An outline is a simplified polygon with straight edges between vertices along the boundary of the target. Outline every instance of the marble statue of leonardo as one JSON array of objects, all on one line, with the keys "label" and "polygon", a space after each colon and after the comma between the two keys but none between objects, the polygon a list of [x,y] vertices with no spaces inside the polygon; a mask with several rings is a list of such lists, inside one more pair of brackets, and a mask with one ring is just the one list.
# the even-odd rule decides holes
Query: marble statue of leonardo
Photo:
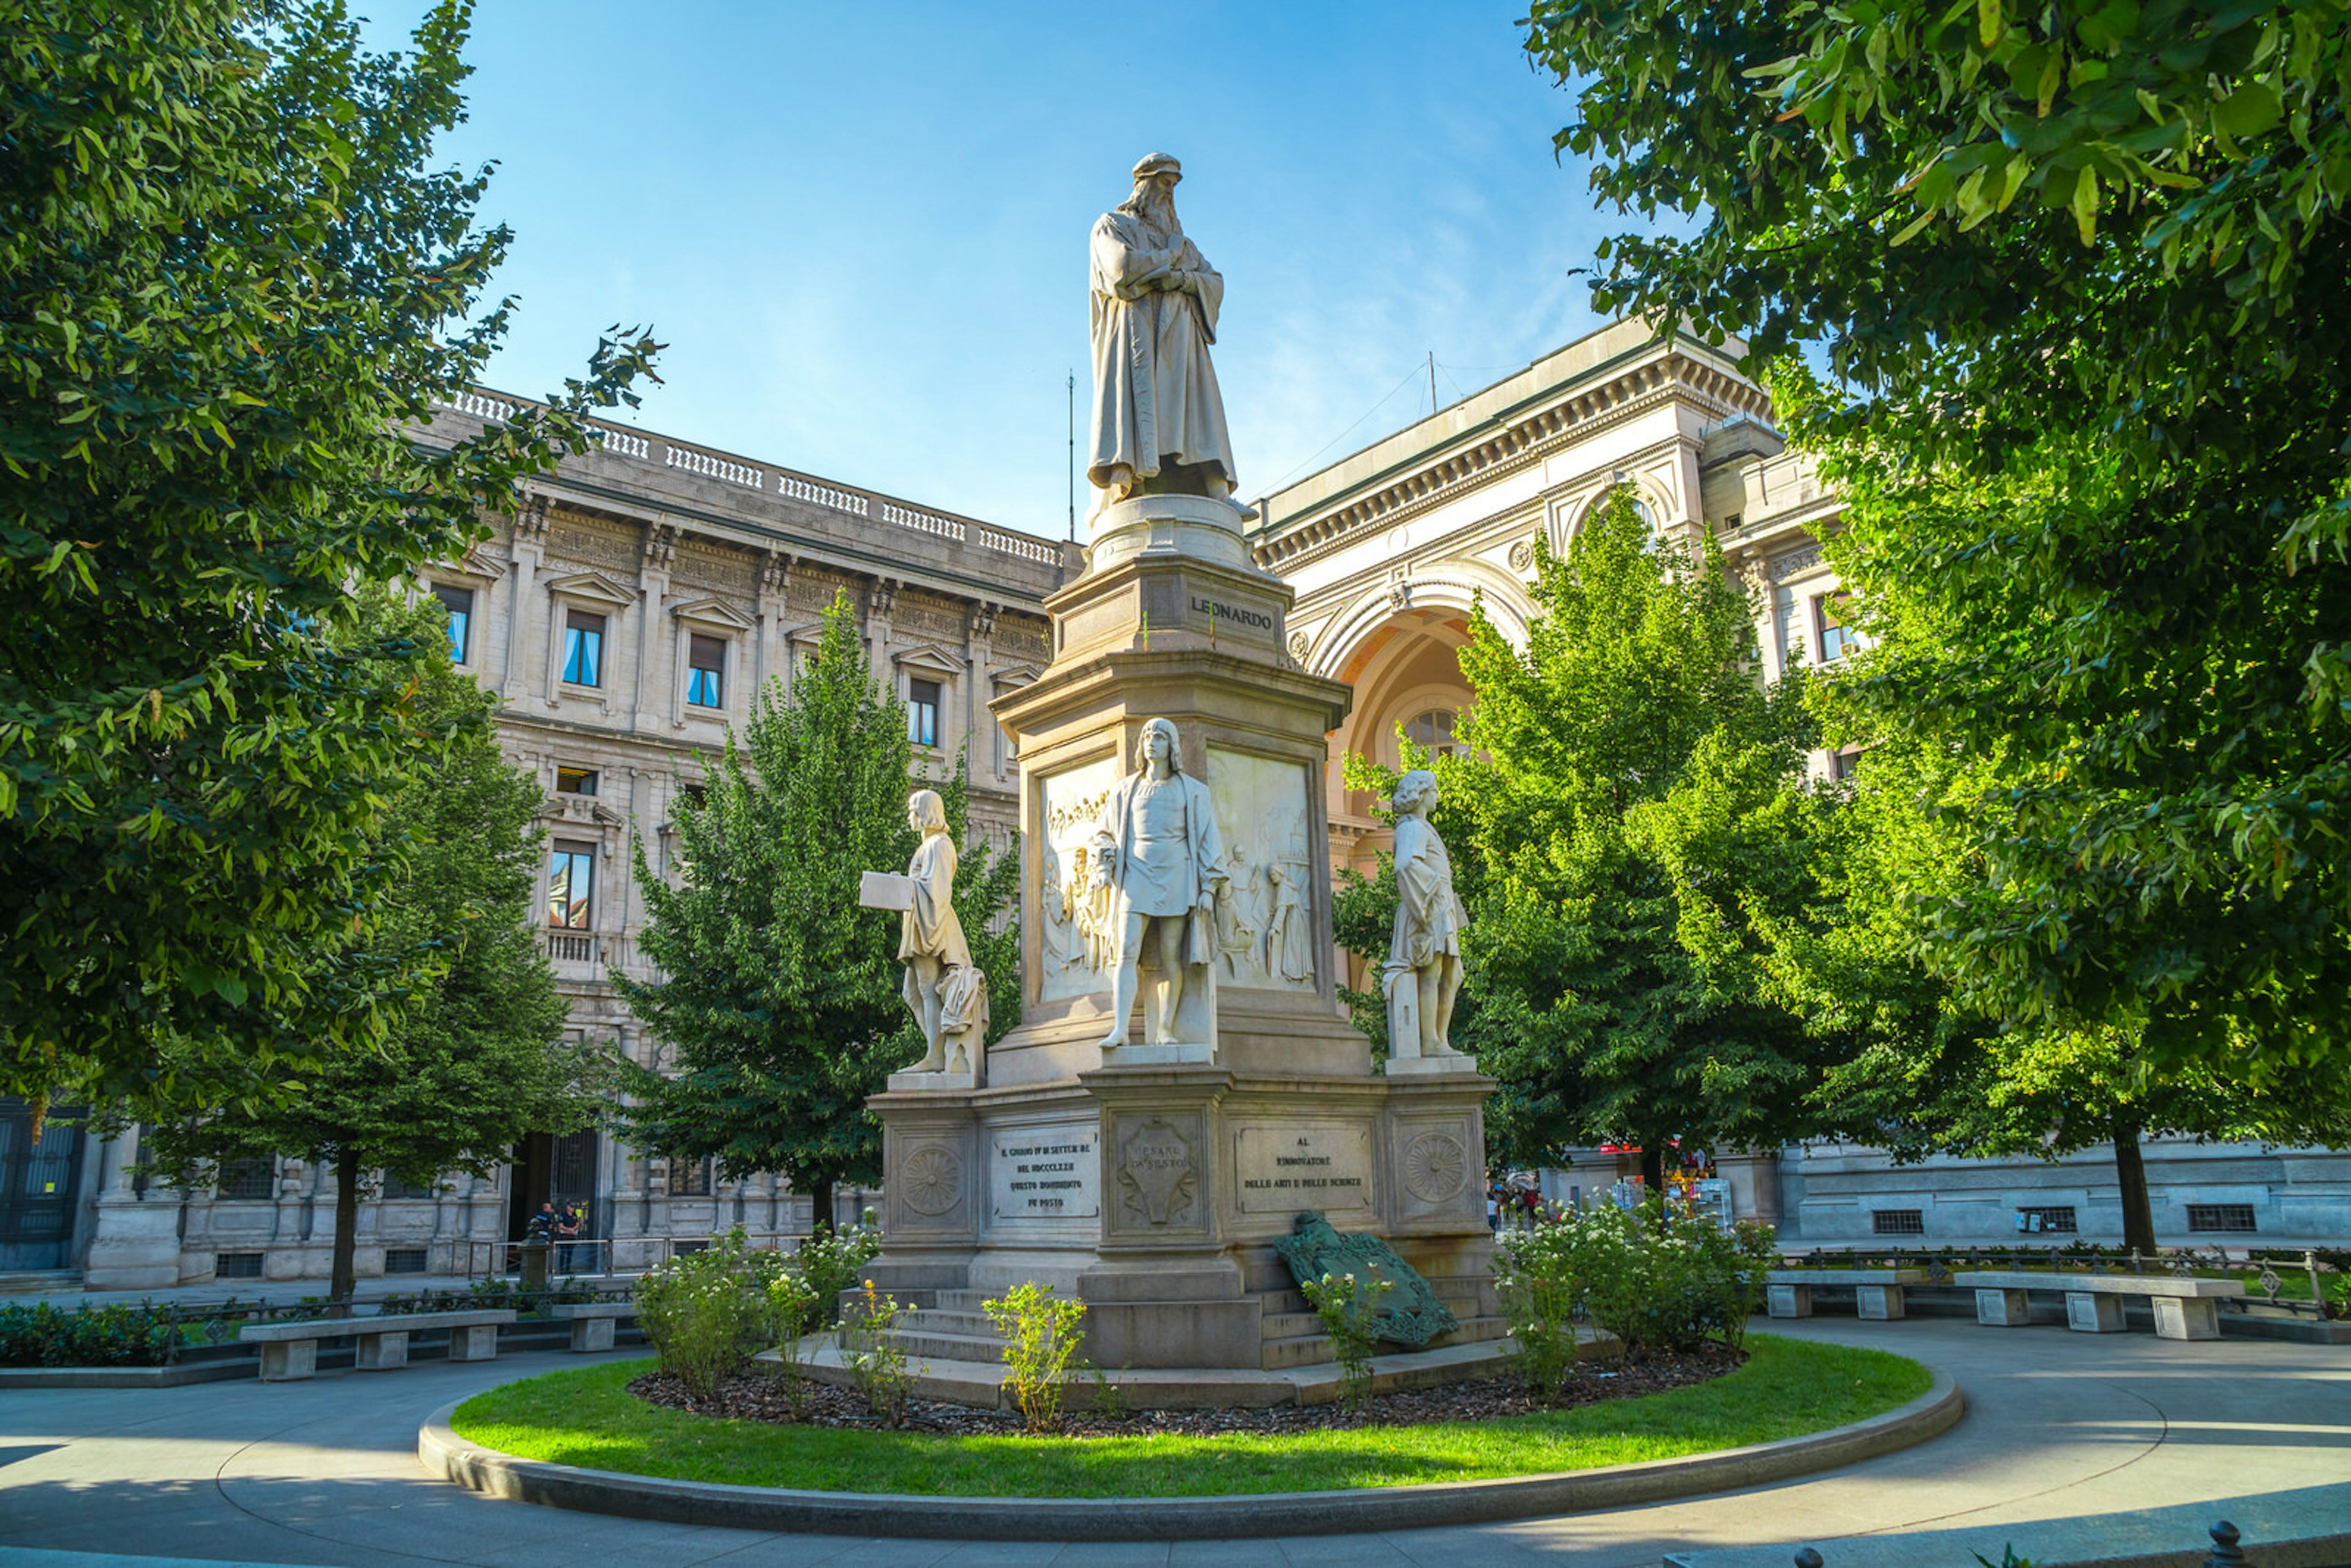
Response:
[{"label": "marble statue of leonardo", "polygon": [[1093,225],[1090,253],[1092,360],[1095,380],[1087,476],[1105,506],[1136,494],[1162,493],[1228,498],[1238,481],[1221,396],[1209,356],[1221,305],[1223,281],[1181,229],[1172,197],[1181,169],[1174,157],[1155,152],[1134,165],[1133,196]]},{"label": "marble statue of leonardo", "polygon": [[1209,790],[1179,769],[1176,725],[1158,717],[1144,725],[1138,740],[1138,768],[1108,789],[1093,841],[1094,881],[1113,893],[1111,960],[1114,969],[1110,1030],[1101,1043],[1105,1050],[1124,1046],[1142,965],[1157,971],[1156,996],[1145,998],[1145,1044],[1177,1044],[1176,1021],[1188,968],[1201,967],[1203,985],[1213,985],[1215,901],[1228,878]]}]

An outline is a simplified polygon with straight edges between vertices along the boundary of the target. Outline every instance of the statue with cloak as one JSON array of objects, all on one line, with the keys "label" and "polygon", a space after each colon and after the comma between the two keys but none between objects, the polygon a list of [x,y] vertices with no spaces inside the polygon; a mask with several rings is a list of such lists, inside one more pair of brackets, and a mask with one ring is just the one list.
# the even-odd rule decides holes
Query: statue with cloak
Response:
[{"label": "statue with cloak", "polygon": [[1136,495],[1177,494],[1228,499],[1238,481],[1221,396],[1210,359],[1221,302],[1223,281],[1180,227],[1172,198],[1181,167],[1173,156],[1155,152],[1134,165],[1134,194],[1094,225],[1090,249],[1092,361],[1094,388],[1087,479],[1101,494],[1098,508]]}]

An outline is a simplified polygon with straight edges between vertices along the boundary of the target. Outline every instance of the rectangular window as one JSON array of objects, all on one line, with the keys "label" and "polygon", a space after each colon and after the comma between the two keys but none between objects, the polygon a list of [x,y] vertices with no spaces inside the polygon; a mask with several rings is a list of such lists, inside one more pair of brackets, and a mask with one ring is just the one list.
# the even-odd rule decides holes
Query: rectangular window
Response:
[{"label": "rectangular window", "polygon": [[2252,1233],[2257,1229],[2254,1207],[2250,1204],[2189,1204],[2188,1207],[2188,1228],[2190,1232],[2222,1232]]},{"label": "rectangular window", "polygon": [[2023,1207],[2017,1211],[2017,1228],[2020,1232],[2074,1234],[2077,1232],[2076,1208],[2073,1206]]},{"label": "rectangular window", "polygon": [[938,743],[938,713],[942,689],[936,682],[910,679],[907,696],[908,737],[913,744],[922,747],[935,747]]},{"label": "rectangular window", "polygon": [[265,1254],[258,1252],[218,1253],[215,1262],[215,1279],[261,1279]]},{"label": "rectangular window", "polygon": [[591,797],[598,793],[599,774],[593,770],[559,766],[557,772],[557,792]]},{"label": "rectangular window", "polygon": [[573,609],[567,613],[564,668],[561,679],[568,684],[591,687],[601,685],[601,655],[607,618]]},{"label": "rectangular window", "polygon": [[670,1196],[674,1197],[709,1197],[712,1191],[712,1162],[707,1156],[697,1160],[672,1156],[668,1163]]},{"label": "rectangular window", "polygon": [[551,855],[549,888],[548,922],[550,927],[583,931],[590,928],[593,880],[593,849],[587,845],[557,843]]},{"label": "rectangular window", "polygon": [[1838,662],[1868,646],[1867,640],[1844,622],[1846,594],[1842,591],[1816,596],[1813,601],[1814,614],[1821,662],[1825,664]]},{"label": "rectangular window", "polygon": [[276,1197],[277,1174],[276,1160],[268,1156],[248,1156],[225,1161],[220,1165],[215,1196],[222,1200],[248,1201],[270,1200]]},{"label": "rectangular window", "polygon": [[458,664],[465,664],[468,657],[470,619],[474,602],[474,591],[470,589],[436,584],[433,588],[434,595],[446,610],[452,661]]},{"label": "rectangular window", "polygon": [[421,1184],[410,1182],[388,1171],[381,1175],[379,1195],[383,1199],[423,1199],[435,1197],[437,1184],[433,1182]]},{"label": "rectangular window", "polygon": [[383,1270],[386,1275],[421,1275],[429,1272],[429,1249],[424,1248],[388,1248],[385,1252]]},{"label": "rectangular window", "polygon": [[688,640],[688,670],[686,700],[689,705],[711,708],[724,707],[724,672],[726,643],[725,639],[691,633]]},{"label": "rectangular window", "polygon": [[1872,1212],[1873,1233],[1876,1235],[1924,1235],[1923,1210],[1909,1209],[1906,1210],[1876,1210]]},{"label": "rectangular window", "polygon": [[1830,775],[1833,780],[1841,781],[1850,779],[1855,773],[1861,753],[1857,748],[1833,753],[1830,758]]}]

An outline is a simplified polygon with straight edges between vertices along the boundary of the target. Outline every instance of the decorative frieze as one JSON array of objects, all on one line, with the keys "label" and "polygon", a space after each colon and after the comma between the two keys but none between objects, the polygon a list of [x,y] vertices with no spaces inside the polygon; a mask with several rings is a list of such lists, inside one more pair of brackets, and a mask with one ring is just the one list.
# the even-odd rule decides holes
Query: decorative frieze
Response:
[{"label": "decorative frieze", "polygon": [[642,558],[640,531],[632,526],[566,512],[552,515],[547,535],[546,553],[550,559],[599,567],[632,576]]}]

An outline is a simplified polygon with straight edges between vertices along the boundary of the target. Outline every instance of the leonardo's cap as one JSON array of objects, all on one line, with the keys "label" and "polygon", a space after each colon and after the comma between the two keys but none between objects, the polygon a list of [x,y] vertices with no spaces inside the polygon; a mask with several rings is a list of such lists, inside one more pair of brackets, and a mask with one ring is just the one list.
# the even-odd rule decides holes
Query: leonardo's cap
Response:
[{"label": "leonardo's cap", "polygon": [[1164,172],[1181,180],[1180,163],[1174,156],[1162,152],[1155,152],[1144,158],[1134,168],[1133,178],[1139,182],[1148,177]]}]

